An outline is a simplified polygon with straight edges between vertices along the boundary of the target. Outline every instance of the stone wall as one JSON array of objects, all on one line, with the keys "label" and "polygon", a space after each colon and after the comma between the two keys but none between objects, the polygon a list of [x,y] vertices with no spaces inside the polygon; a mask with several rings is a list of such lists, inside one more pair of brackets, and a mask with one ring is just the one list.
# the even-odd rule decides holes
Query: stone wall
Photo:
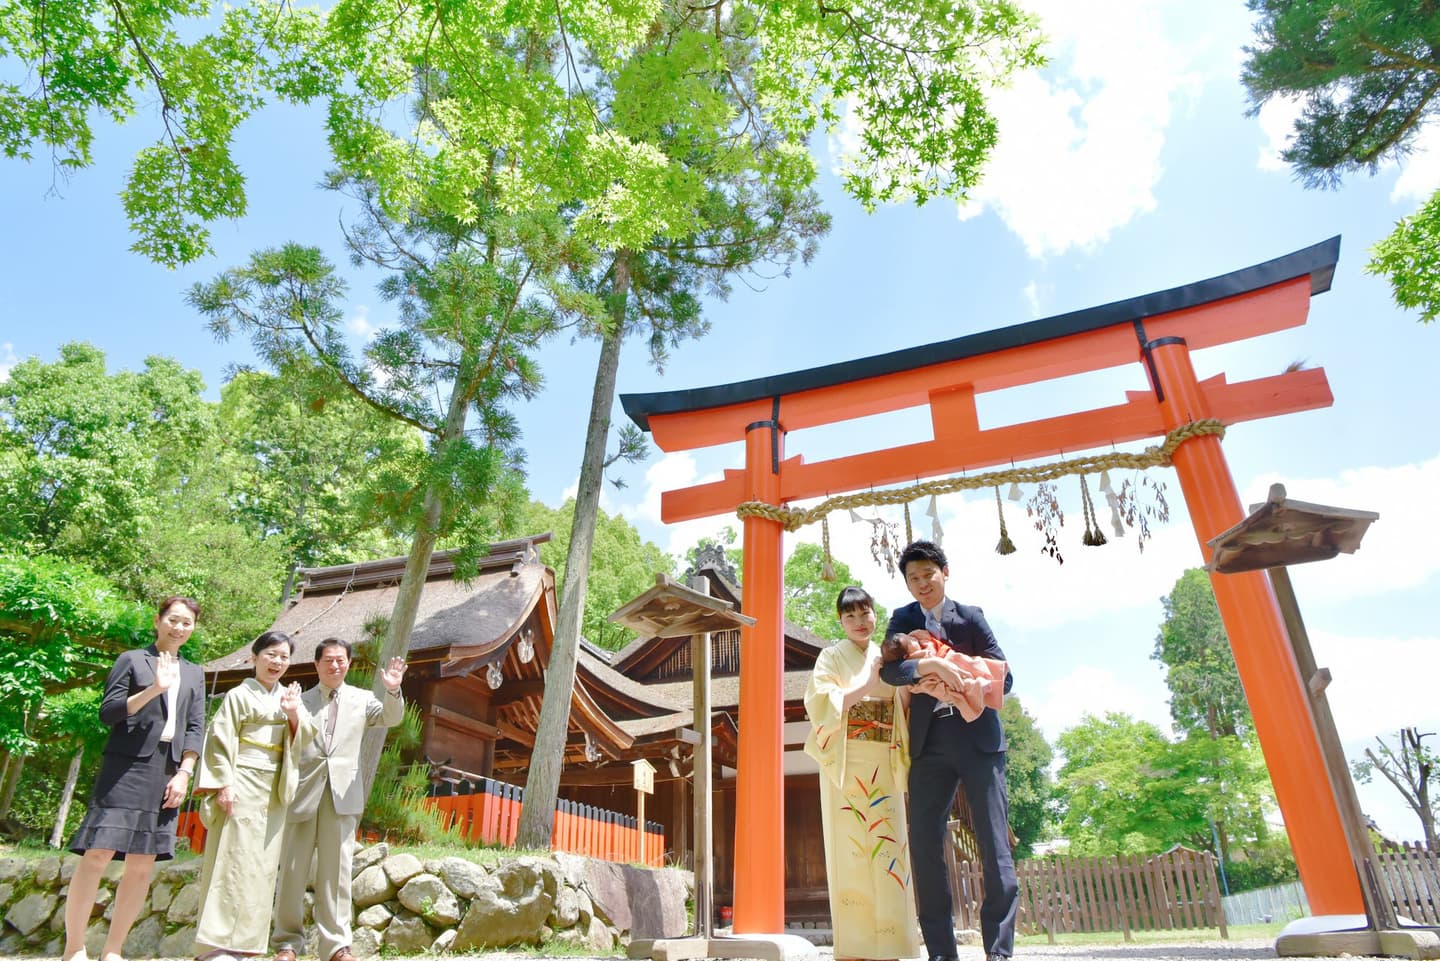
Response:
[{"label": "stone wall", "polygon": [[[608,954],[632,938],[678,937],[686,934],[686,901],[691,895],[692,875],[676,869],[647,869],[556,853],[550,857],[518,857],[488,868],[458,855],[427,862],[381,843],[360,851],[355,858],[352,892],[355,912],[352,949],[361,957],[400,954],[473,951],[557,941],[597,954]],[[38,859],[0,858],[0,956],[28,954],[60,955],[63,942],[65,895],[78,858],[68,855]],[[193,956],[194,923],[200,899],[198,859],[158,863],[146,904],[123,949],[126,958],[183,958]],[[118,860],[107,867],[86,936],[87,954],[99,957],[122,865]],[[306,920],[312,896],[306,895]]]}]

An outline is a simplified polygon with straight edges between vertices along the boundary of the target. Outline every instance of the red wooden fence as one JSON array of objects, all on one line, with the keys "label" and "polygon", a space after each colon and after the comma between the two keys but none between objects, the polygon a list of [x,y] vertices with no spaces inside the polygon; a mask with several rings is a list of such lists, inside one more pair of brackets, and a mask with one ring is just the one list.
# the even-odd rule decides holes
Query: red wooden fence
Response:
[{"label": "red wooden fence", "polygon": [[[452,830],[469,845],[513,847],[516,839],[523,794],[523,788],[490,779],[482,779],[475,793],[426,798],[424,803],[438,813],[444,826]],[[599,808],[560,799],[557,803],[552,829],[551,849],[617,862],[640,862],[641,831],[636,818]],[[664,866],[666,849],[663,828],[657,822],[646,822],[643,863],[655,867]],[[188,805],[179,815],[178,836],[186,839],[193,852],[203,851],[206,832],[196,812]]]}]

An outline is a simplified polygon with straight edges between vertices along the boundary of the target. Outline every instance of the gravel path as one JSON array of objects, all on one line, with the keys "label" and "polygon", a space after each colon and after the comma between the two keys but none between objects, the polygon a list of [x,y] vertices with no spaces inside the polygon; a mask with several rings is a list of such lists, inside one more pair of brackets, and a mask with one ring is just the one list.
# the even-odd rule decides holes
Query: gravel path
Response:
[{"label": "gravel path", "polygon": [[[1076,961],[1221,961],[1254,961],[1277,958],[1273,940],[1267,938],[1157,944],[1024,945],[1017,949],[1015,961],[1029,961],[1033,959],[1072,959]],[[487,954],[445,955],[446,961],[538,961],[542,956],[527,953],[496,952]],[[977,948],[961,948],[960,961],[983,961],[983,955]],[[572,956],[566,956],[555,961],[617,961],[617,956],[591,959]],[[814,961],[833,961],[832,951],[827,947],[818,949]],[[30,955],[17,958],[0,956],[0,961],[32,961],[46,956]],[[190,959],[159,959],[159,961],[190,961]]]}]

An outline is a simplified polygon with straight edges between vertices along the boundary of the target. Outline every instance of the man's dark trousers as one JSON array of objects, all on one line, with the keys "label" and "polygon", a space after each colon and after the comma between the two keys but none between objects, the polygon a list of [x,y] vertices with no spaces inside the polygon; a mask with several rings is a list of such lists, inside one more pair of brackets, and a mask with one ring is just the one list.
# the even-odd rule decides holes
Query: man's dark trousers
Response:
[{"label": "man's dark trousers", "polygon": [[[1008,834],[1008,794],[1005,782],[1006,752],[985,753],[957,729],[966,724],[957,713],[932,717],[922,753],[913,759],[909,777],[911,853],[920,926],[930,957],[954,957],[956,950],[953,922],[952,882],[945,867],[944,851],[949,842],[947,824],[956,788],[965,788],[984,868],[985,894],[981,915],[982,939],[988,953],[1012,956],[1018,895]],[[921,696],[912,700],[912,711],[923,701],[927,710],[932,699]]]}]

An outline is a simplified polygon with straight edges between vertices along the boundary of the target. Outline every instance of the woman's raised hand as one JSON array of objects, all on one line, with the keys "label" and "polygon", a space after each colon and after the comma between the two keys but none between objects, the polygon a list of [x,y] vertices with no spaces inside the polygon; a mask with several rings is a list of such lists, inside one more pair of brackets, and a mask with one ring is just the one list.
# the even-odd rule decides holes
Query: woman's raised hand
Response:
[{"label": "woman's raised hand", "polygon": [[177,683],[179,678],[179,665],[178,658],[175,654],[162,651],[157,656],[154,685],[156,689],[162,692],[167,691]]}]

